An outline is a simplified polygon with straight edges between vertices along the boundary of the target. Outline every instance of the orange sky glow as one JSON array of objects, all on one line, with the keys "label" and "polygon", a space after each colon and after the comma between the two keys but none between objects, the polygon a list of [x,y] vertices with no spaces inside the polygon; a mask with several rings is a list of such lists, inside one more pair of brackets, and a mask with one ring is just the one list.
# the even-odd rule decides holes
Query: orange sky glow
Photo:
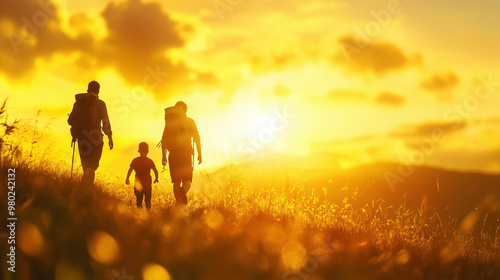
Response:
[{"label": "orange sky glow", "polygon": [[196,121],[201,135],[204,163],[199,168],[211,170],[228,163],[243,160],[251,161],[260,155],[285,155],[297,158],[320,154],[328,156],[335,165],[345,168],[381,161],[432,165],[446,168],[500,172],[500,77],[498,70],[500,42],[499,1],[459,1],[360,0],[264,1],[260,0],[170,1],[128,0],[122,1],[22,0],[2,2],[0,12],[0,90],[2,99],[8,98],[9,118],[33,119],[40,110],[39,123],[48,125],[45,131],[55,154],[67,162],[71,155],[69,127],[66,121],[77,93],[85,92],[89,81],[96,80],[101,84],[100,98],[106,102],[114,135],[115,150],[104,149],[100,170],[124,176],[130,162],[137,154],[137,144],[145,140],[150,146],[151,156],[159,168],[161,161],[160,150],[155,147],[163,132],[163,109],[182,99],[188,106],[188,115]]}]

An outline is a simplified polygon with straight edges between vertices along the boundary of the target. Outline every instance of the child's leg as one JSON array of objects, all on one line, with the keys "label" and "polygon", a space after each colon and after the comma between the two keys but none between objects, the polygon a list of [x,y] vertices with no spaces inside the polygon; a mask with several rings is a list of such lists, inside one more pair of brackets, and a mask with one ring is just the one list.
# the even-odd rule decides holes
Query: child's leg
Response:
[{"label": "child's leg", "polygon": [[151,183],[150,181],[149,184],[146,186],[144,186],[144,190],[145,202],[147,210],[150,210],[151,208],[151,194],[152,190]]},{"label": "child's leg", "polygon": [[136,197],[136,204],[138,208],[142,208],[143,192],[144,191],[138,190],[137,184],[140,182],[137,182],[137,177],[136,179],[134,190],[134,193]]},{"label": "child's leg", "polygon": [[136,204],[138,208],[142,208],[143,193],[139,192],[136,192]]}]

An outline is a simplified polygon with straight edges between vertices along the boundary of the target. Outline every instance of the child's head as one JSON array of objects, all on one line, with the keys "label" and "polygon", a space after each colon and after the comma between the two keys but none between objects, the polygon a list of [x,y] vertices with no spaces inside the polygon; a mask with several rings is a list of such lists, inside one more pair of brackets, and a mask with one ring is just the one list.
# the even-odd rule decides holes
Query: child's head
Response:
[{"label": "child's head", "polygon": [[146,142],[142,142],[139,144],[139,148],[138,152],[142,155],[147,155],[149,151],[149,147],[147,143]]}]

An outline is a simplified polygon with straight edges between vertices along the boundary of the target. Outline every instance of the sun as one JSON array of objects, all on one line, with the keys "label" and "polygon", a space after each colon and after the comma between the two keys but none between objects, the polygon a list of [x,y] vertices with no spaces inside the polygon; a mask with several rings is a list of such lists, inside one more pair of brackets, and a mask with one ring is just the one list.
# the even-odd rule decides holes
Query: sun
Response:
[{"label": "sun", "polygon": [[278,119],[274,108],[263,106],[261,101],[257,99],[252,99],[236,98],[228,105],[214,113],[210,114],[209,118],[200,118],[197,122],[202,138],[202,145],[207,157],[207,162],[213,162],[217,165],[222,165],[231,161],[242,157],[250,151],[255,151],[262,150],[271,146],[272,142],[276,140],[276,130],[280,129],[281,124],[277,122]]}]

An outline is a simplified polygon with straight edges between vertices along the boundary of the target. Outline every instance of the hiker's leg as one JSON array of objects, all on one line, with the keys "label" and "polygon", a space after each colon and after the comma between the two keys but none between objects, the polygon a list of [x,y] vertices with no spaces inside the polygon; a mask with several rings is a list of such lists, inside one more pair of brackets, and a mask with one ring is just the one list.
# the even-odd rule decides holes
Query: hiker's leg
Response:
[{"label": "hiker's leg", "polygon": [[99,145],[95,146],[94,147],[91,157],[91,161],[89,166],[93,168],[92,177],[92,183],[94,183],[95,175],[95,171],[98,169],[100,160],[101,158],[103,147],[103,143],[102,141]]},{"label": "hiker's leg", "polygon": [[81,163],[83,173],[82,180],[81,182],[83,186],[86,186],[90,180],[89,176],[90,176],[91,171],[89,168],[89,157],[88,159],[91,150],[91,146],[89,146],[85,140],[78,140],[78,144],[79,152]]},{"label": "hiker's leg", "polygon": [[88,167],[84,169],[84,174],[82,180],[82,184],[85,186],[89,186],[93,185],[95,177],[95,169],[91,167]]},{"label": "hiker's leg", "polygon": [[89,166],[89,157],[91,153],[92,149],[92,146],[88,140],[82,139],[78,139],[77,144],[78,142],[78,150],[80,158],[82,169],[83,170],[85,176],[85,171]]},{"label": "hiker's leg", "polygon": [[189,190],[190,190],[191,186],[191,182],[192,184],[191,180],[183,180],[183,187],[185,191],[186,195]]},{"label": "hiker's leg", "polygon": [[95,180],[95,173],[96,169],[92,168],[89,168],[90,173],[89,176],[89,180],[91,185],[93,185]]},{"label": "hiker's leg", "polygon": [[180,189],[180,200],[182,204],[187,205],[187,196],[186,194],[187,192],[184,186],[185,186],[185,180],[182,180],[182,185]]},{"label": "hiker's leg", "polygon": [[182,199],[183,203],[187,205],[187,193],[189,190],[191,186],[191,180],[182,180],[182,187],[181,189],[183,194]]},{"label": "hiker's leg", "polygon": [[174,196],[176,200],[176,205],[181,204],[181,186],[181,182],[173,182],[173,186]]},{"label": "hiker's leg", "polygon": [[170,173],[172,180],[174,184],[174,192],[176,199],[177,204],[187,204],[186,191],[184,187],[185,183],[182,183],[183,187],[181,187],[181,182],[188,174],[190,163],[190,156],[189,152],[182,149],[170,151],[169,156],[169,165]]},{"label": "hiker's leg", "polygon": [[176,199],[176,205],[188,204],[187,203],[187,201],[185,191],[181,186],[181,182],[174,182],[174,195]]},{"label": "hiker's leg", "polygon": [[103,144],[102,140],[98,141],[97,140],[93,141],[88,139],[79,139],[78,142],[79,150],[82,166],[84,173],[82,180],[83,184],[88,186],[93,185],[95,178],[95,172],[98,168],[100,159],[102,154]]}]

